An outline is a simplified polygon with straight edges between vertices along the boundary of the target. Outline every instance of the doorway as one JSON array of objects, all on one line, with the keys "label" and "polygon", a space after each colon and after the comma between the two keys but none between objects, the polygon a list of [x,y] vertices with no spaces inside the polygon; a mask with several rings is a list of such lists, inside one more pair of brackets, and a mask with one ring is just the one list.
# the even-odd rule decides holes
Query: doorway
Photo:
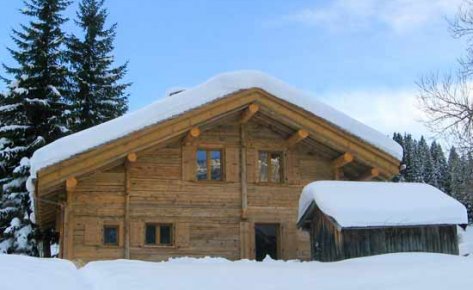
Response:
[{"label": "doorway", "polygon": [[257,261],[261,261],[268,255],[274,260],[278,259],[278,248],[279,224],[255,224],[255,252],[256,250],[255,256]]}]

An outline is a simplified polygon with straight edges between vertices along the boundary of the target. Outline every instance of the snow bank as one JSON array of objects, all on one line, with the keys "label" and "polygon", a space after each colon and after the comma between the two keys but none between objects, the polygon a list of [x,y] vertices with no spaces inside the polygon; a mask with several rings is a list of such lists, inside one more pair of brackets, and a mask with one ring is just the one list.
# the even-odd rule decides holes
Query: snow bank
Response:
[{"label": "snow bank", "polygon": [[163,98],[141,109],[97,126],[62,138],[36,151],[31,159],[31,173],[34,177],[37,171],[47,166],[51,165],[95,147],[119,138],[141,129],[174,117],[190,110],[194,109],[238,91],[251,88],[260,88],[281,99],[285,100],[322,118],[368,143],[373,145],[400,160],[402,156],[402,148],[389,137],[318,101],[312,96],[296,89],[279,80],[260,72],[254,71],[238,71],[219,75],[196,87],[183,91],[176,95],[168,98]]},{"label": "snow bank", "polygon": [[24,290],[28,289],[43,290],[79,290],[90,289],[79,275],[77,270],[73,263],[67,260],[53,259],[42,259],[24,256],[12,255],[4,255],[0,254],[0,289],[5,290]]},{"label": "snow bank", "polygon": [[432,186],[420,183],[365,182],[347,181],[316,181],[305,186],[299,201],[299,221],[313,201],[326,215],[335,219],[340,226],[345,227],[390,226],[425,225],[432,224],[467,224],[467,212],[465,207],[458,201]]},{"label": "snow bank", "polygon": [[467,230],[464,230],[459,227],[458,226],[457,230],[459,237],[459,249],[460,255],[468,255],[473,257],[473,225],[469,225],[466,229]]},{"label": "snow bank", "polygon": [[257,262],[245,260],[233,262],[220,258],[205,258],[201,259],[183,258],[158,263],[126,260],[92,262],[77,271],[71,262],[55,259],[41,259],[18,256],[0,256],[0,278],[2,290],[25,289],[52,290],[56,289],[81,290],[127,290],[131,289],[150,290],[160,289],[213,290],[261,289],[284,290],[290,289],[305,290],[313,289],[336,290],[354,289],[375,290],[412,290],[428,289],[433,290],[455,289],[462,290],[470,289],[473,284],[473,276],[470,272],[473,267],[473,259],[464,257],[426,253],[398,253],[329,263],[289,261],[288,262],[268,260]]}]

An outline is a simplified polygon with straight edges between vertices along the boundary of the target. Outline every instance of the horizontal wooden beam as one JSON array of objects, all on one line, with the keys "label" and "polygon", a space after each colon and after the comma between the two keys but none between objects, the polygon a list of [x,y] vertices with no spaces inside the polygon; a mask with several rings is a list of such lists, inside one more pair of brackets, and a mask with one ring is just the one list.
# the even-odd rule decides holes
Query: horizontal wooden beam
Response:
[{"label": "horizontal wooden beam", "polygon": [[259,105],[254,103],[253,103],[249,105],[242,114],[241,116],[240,123],[243,124],[247,122],[257,113],[259,109]]},{"label": "horizontal wooden beam", "polygon": [[309,136],[309,132],[308,131],[304,129],[300,129],[291,136],[286,140],[286,146],[289,148],[293,147],[296,144]]},{"label": "horizontal wooden beam", "polygon": [[78,183],[77,179],[75,177],[71,176],[66,179],[66,191],[69,192],[73,191],[77,185]]},{"label": "horizontal wooden beam", "polygon": [[360,175],[359,181],[368,181],[374,178],[379,176],[380,174],[380,170],[377,168],[372,168],[366,172],[361,176]]},{"label": "horizontal wooden beam", "polygon": [[130,162],[136,162],[137,158],[137,154],[134,152],[130,152],[132,153],[128,153],[127,157],[127,161]]},{"label": "horizontal wooden beam", "polygon": [[350,153],[346,152],[331,162],[334,169],[337,169],[342,167],[350,163],[354,160],[354,156]]},{"label": "horizontal wooden beam", "polygon": [[183,144],[188,145],[194,142],[196,138],[198,138],[201,134],[201,130],[197,127],[193,127],[193,128],[189,130],[186,136],[185,136],[183,140]]}]

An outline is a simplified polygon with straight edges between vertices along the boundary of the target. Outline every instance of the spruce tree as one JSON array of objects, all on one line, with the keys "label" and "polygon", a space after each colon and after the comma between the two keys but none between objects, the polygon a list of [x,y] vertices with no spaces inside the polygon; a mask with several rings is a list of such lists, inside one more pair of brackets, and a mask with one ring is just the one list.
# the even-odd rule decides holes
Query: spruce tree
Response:
[{"label": "spruce tree", "polygon": [[437,183],[437,187],[445,193],[449,178],[449,173],[446,159],[443,151],[441,145],[434,141],[433,141],[430,148],[433,164],[434,174],[434,178]]},{"label": "spruce tree", "polygon": [[126,73],[127,63],[113,68],[113,43],[116,33],[116,24],[111,25],[109,29],[104,27],[108,13],[103,7],[104,0],[82,0],[79,5],[76,23],[86,35],[82,38],[73,35],[68,38],[68,56],[72,70],[71,78],[74,91],[72,96],[73,102],[72,118],[74,131],[82,130],[120,116],[127,111],[127,100],[128,96],[125,91],[130,84],[120,82]]},{"label": "spruce tree", "polygon": [[416,157],[419,163],[421,170],[420,169],[421,175],[421,179],[417,181],[427,183],[433,186],[437,187],[438,185],[435,173],[434,172],[434,167],[433,160],[431,154],[430,149],[424,137],[422,135],[418,144],[417,151],[417,155]]},{"label": "spruce tree", "polygon": [[407,182],[417,182],[420,177],[418,162],[416,155],[417,142],[414,140],[410,134],[405,134],[404,139],[404,156],[403,161],[406,167],[406,169],[402,172],[404,180]]},{"label": "spruce tree", "polygon": [[21,25],[21,30],[13,30],[12,37],[17,47],[16,51],[10,48],[9,52],[17,63],[16,67],[3,65],[9,77],[2,79],[7,82],[8,88],[6,95],[2,98],[2,105],[0,109],[0,137],[2,141],[0,155],[5,171],[2,183],[2,198],[0,204],[0,251],[10,253],[20,253],[32,255],[37,255],[35,239],[36,232],[32,219],[31,203],[26,186],[26,181],[29,174],[29,159],[34,151],[43,145],[53,141],[69,131],[66,121],[68,109],[67,95],[67,69],[64,63],[65,57],[63,47],[65,36],[60,27],[67,19],[61,16],[61,12],[69,5],[69,0],[30,0],[25,2],[26,9],[21,10],[23,14],[30,17],[31,21],[26,25]]}]

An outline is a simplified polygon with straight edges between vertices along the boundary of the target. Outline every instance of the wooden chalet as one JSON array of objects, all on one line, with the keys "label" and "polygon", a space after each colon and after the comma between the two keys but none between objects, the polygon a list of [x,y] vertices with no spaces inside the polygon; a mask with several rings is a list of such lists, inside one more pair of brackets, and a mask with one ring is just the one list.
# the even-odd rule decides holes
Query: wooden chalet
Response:
[{"label": "wooden chalet", "polygon": [[305,187],[301,196],[299,214],[298,227],[308,232],[311,240],[311,259],[326,262],[373,255],[400,252],[428,252],[458,255],[457,225],[467,225],[467,209],[458,201],[430,185],[417,183],[358,182],[336,181],[320,181],[309,184]]},{"label": "wooden chalet", "polygon": [[54,228],[60,235],[60,256],[69,259],[95,260],[124,258],[128,259],[161,260],[177,256],[220,256],[230,259],[250,258],[259,260],[269,255],[276,259],[310,259],[310,234],[296,228],[299,195],[304,186],[315,180],[388,180],[398,173],[402,152],[399,146],[389,138],[276,79],[261,73],[249,71],[222,74],[201,85],[164,98],[142,109],[97,126],[60,139],[38,150],[31,159],[32,167],[29,188],[33,196],[37,224],[43,229]]}]

